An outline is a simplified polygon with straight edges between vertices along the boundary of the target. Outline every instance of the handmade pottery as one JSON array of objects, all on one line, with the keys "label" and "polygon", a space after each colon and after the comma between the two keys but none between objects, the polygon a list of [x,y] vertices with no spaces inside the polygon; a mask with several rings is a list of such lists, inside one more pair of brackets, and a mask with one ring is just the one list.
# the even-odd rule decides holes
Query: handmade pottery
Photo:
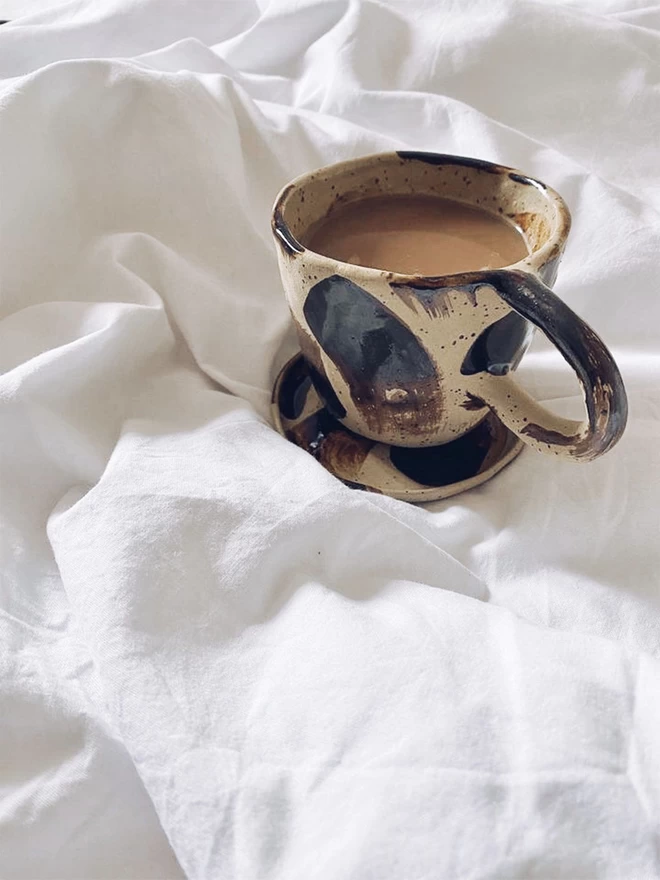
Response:
[{"label": "handmade pottery", "polygon": [[[272,220],[283,284],[309,374],[325,412],[354,436],[388,446],[420,448],[448,444],[468,434],[493,413],[520,440],[539,451],[581,461],[591,460],[611,449],[623,433],[627,416],[626,394],[618,369],[604,343],[551,289],[570,228],[570,215],[562,198],[548,186],[513,169],[478,160],[431,153],[401,152],[374,155],[334,165],[302,176],[284,188],[276,200]],[[346,202],[382,195],[419,193],[447,198],[494,212],[516,225],[525,237],[530,254],[512,266],[433,277],[402,274],[340,262],[304,247],[307,230]],[[532,398],[515,379],[515,371],[536,327],[540,327],[574,369],[583,388],[587,416],[580,422],[560,417]]]}]

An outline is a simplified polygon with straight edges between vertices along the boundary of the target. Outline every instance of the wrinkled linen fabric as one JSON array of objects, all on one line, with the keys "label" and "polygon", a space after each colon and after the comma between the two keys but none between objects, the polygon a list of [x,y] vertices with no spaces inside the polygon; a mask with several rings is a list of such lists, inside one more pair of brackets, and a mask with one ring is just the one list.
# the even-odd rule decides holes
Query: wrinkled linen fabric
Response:
[{"label": "wrinkled linen fabric", "polygon": [[[0,609],[0,876],[11,878],[173,878],[263,880],[437,880],[441,878],[660,878],[660,606],[658,507],[660,476],[660,11],[646,0],[428,2],[133,0],[8,1],[0,7],[0,108],[0,513],[4,562]],[[269,422],[270,388],[279,368],[296,350],[270,235],[269,211],[277,191],[293,176],[332,161],[400,147],[471,155],[521,168],[560,190],[575,220],[556,289],[610,344],[628,387],[631,421],[617,449],[591,465],[578,465],[528,451],[479,489],[423,508],[351,490],[275,432]],[[575,379],[551,345],[538,338],[520,368],[521,383],[559,412],[578,417],[583,406]]]}]

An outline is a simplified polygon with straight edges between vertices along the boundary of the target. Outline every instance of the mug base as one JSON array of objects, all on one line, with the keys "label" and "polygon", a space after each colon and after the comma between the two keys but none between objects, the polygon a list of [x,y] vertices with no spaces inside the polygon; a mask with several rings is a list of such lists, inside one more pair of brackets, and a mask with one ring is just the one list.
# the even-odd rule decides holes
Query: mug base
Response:
[{"label": "mug base", "polygon": [[330,414],[314,388],[304,358],[298,353],[281,370],[274,385],[272,400],[272,417],[276,428],[284,437],[310,454],[330,472],[350,487],[387,495],[405,501],[420,503],[444,499],[480,485],[494,476],[518,455],[524,444],[491,412],[476,426],[460,438],[439,446],[419,448],[399,447],[373,441],[352,432]]}]

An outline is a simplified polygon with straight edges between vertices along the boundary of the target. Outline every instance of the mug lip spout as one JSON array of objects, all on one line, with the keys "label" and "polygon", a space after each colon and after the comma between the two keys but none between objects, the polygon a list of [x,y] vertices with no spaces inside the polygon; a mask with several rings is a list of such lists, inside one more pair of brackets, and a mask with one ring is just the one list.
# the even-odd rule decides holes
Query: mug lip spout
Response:
[{"label": "mug lip spout", "polygon": [[[367,278],[385,277],[396,286],[406,286],[422,288],[461,286],[483,283],[483,277],[494,271],[503,272],[510,270],[535,272],[548,261],[560,256],[571,228],[571,216],[567,204],[557,191],[543,182],[515,168],[472,157],[426,151],[402,150],[373,153],[320,167],[296,177],[283,187],[276,197],[271,216],[271,225],[273,233],[282,248],[291,256],[306,253],[335,271],[344,267],[343,271],[350,271],[352,275]],[[326,173],[333,177],[339,176],[359,164],[398,158],[420,161],[435,165],[456,165],[501,176],[507,176],[516,183],[535,187],[553,204],[556,212],[557,222],[553,233],[543,245],[518,262],[496,269],[482,269],[450,275],[431,275],[399,273],[340,261],[314,251],[302,244],[293,234],[284,216],[285,205],[292,193],[320,173]]]}]

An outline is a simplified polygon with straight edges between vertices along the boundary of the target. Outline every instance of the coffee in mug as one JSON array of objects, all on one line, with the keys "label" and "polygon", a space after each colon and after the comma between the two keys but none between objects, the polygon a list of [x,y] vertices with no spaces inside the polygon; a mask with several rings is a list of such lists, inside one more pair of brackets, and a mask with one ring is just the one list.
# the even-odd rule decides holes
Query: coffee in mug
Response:
[{"label": "coffee in mug", "polygon": [[373,197],[343,205],[322,220],[304,236],[303,243],[313,251],[346,263],[400,273],[438,275],[507,266],[517,262],[529,254],[523,233],[510,222],[494,213],[444,198],[425,195],[391,195]]}]

